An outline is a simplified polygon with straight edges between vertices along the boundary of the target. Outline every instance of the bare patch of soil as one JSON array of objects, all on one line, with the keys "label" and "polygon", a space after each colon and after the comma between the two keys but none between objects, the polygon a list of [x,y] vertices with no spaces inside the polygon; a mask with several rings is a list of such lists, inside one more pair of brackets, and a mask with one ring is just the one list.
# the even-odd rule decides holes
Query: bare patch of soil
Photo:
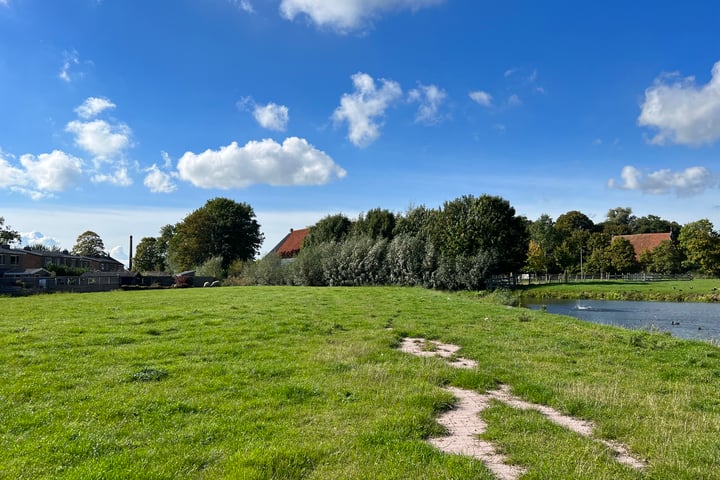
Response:
[{"label": "bare patch of soil", "polygon": [[[498,389],[482,394],[473,391],[450,387],[445,389],[459,399],[456,407],[438,416],[438,422],[448,430],[449,436],[430,439],[429,443],[444,452],[471,456],[480,460],[501,480],[516,480],[525,470],[521,467],[507,464],[504,458],[491,443],[478,438],[488,427],[479,415],[494,399],[517,409],[537,411],[551,421],[574,432],[602,443],[613,452],[617,461],[639,470],[645,468],[646,464],[629,453],[627,447],[619,443],[601,439],[596,439],[592,436],[594,423],[565,415],[548,406],[530,403],[512,395],[509,386],[501,385]],[[454,356],[460,350],[459,346],[417,338],[405,338],[400,347],[401,351],[422,357],[437,356],[447,359],[450,364],[458,368],[473,368],[477,366],[476,361]]]}]

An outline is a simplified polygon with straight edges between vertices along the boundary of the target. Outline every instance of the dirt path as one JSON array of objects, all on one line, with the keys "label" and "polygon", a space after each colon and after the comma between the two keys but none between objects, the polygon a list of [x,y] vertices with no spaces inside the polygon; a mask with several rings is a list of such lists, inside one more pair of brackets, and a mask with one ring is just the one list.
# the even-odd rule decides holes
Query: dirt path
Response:
[{"label": "dirt path", "polygon": [[[498,389],[482,394],[473,391],[450,387],[446,389],[458,399],[457,407],[444,413],[438,417],[438,422],[448,430],[449,436],[430,439],[428,442],[444,452],[471,456],[480,460],[501,480],[515,480],[526,471],[521,467],[507,464],[505,457],[498,452],[492,443],[483,440],[478,437],[485,432],[487,426],[479,414],[495,400],[521,410],[535,410],[551,421],[572,431],[601,443],[613,452],[617,461],[641,471],[647,465],[642,461],[632,456],[624,445],[602,439],[595,439],[592,435],[594,426],[591,422],[564,415],[550,407],[527,402],[511,394],[509,386],[501,385]],[[436,356],[447,359],[450,364],[458,368],[473,368],[478,365],[476,361],[455,356],[459,346],[417,338],[405,338],[400,347],[401,351],[423,357]]]}]

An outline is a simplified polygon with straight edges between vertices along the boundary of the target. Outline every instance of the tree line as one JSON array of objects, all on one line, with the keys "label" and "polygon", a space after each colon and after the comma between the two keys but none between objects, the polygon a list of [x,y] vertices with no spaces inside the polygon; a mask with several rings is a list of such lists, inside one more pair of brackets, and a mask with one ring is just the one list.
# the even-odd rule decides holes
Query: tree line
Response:
[{"label": "tree line", "polygon": [[[589,274],[651,272],[670,274],[690,272],[710,276],[720,275],[720,236],[708,218],[682,225],[654,215],[636,217],[630,208],[611,208],[602,222],[596,223],[580,211],[573,210],[554,218],[544,214],[534,221],[518,215],[507,200],[491,195],[464,195],[433,209],[420,205],[398,214],[378,207],[351,219],[340,213],[324,217],[311,227],[298,256],[291,262],[285,262],[274,254],[257,259],[264,237],[251,206],[225,198],[213,198],[179,222],[161,227],[159,236],[141,238],[132,262],[135,270],[179,272],[189,270],[242,284],[335,285],[413,285],[442,289],[480,289],[491,275],[526,272],[535,274],[582,273]],[[620,236],[639,233],[667,233],[669,238],[637,258],[632,243]],[[78,237],[78,245],[98,246],[97,235],[89,231]],[[0,219],[0,238],[16,240],[20,237]]]}]

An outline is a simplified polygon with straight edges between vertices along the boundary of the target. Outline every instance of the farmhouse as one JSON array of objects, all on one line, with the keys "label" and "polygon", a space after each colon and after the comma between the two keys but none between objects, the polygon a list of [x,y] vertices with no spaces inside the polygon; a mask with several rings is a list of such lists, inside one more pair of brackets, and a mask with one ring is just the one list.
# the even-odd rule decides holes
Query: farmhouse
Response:
[{"label": "farmhouse", "polygon": [[290,261],[296,257],[300,251],[304,240],[307,236],[309,232],[309,228],[295,230],[291,229],[289,234],[284,237],[269,253],[279,255],[283,260]]},{"label": "farmhouse", "polygon": [[617,238],[623,238],[629,241],[634,248],[636,259],[639,260],[641,254],[647,251],[650,251],[657,247],[660,243],[666,240],[673,241],[672,232],[665,233],[650,233],[626,235],[619,235],[611,237],[613,242]]}]

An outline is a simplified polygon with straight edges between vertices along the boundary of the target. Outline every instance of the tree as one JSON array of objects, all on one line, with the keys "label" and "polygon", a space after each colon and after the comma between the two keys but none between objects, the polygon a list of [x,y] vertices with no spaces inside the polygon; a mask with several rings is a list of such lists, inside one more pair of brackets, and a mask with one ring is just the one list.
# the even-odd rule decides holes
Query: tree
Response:
[{"label": "tree", "polygon": [[539,243],[534,240],[530,240],[528,250],[525,268],[528,272],[535,273],[546,272],[548,268],[548,260],[544,250]]},{"label": "tree", "polygon": [[138,243],[133,260],[133,266],[136,271],[163,271],[165,268],[165,260],[163,255],[159,249],[159,242],[157,238],[153,237],[145,237]]},{"label": "tree", "polygon": [[607,249],[607,254],[611,268],[616,272],[623,273],[629,273],[637,270],[638,264],[633,246],[626,238],[620,237],[616,237]]},{"label": "tree", "polygon": [[5,225],[5,221],[4,217],[0,217],[0,245],[11,245],[17,242],[18,244],[21,240],[21,236],[18,231],[13,230],[9,225]]},{"label": "tree", "polygon": [[524,219],[515,215],[515,209],[505,200],[497,196],[483,195],[477,197],[467,195],[445,203],[437,218],[437,229],[433,232],[434,242],[444,257],[463,257],[470,258],[482,254],[484,259],[497,259],[497,265],[486,269],[491,274],[499,273],[518,272],[525,262],[528,243],[528,235]]},{"label": "tree", "polygon": [[76,255],[92,257],[101,257],[106,256],[104,243],[101,238],[97,233],[88,230],[84,232],[77,237],[76,242],[72,249],[72,254]]},{"label": "tree", "polygon": [[376,208],[369,211],[365,215],[360,214],[358,219],[353,225],[353,232],[355,235],[366,236],[373,239],[384,238],[391,241],[396,222],[395,214],[385,209]]},{"label": "tree", "polygon": [[252,207],[245,203],[238,203],[230,199],[219,197],[207,201],[205,205],[186,216],[183,221],[175,226],[175,231],[169,241],[168,254],[169,262],[176,271],[194,268],[201,265],[213,257],[222,257],[223,270],[236,260],[252,260],[258,252],[264,239]]},{"label": "tree", "polygon": [[689,223],[682,227],[678,238],[680,246],[687,258],[685,264],[686,268],[697,271],[704,274],[715,275],[720,274],[720,235],[714,231],[712,223],[707,219],[703,219],[698,221]]},{"label": "tree", "polygon": [[559,216],[555,223],[556,230],[560,232],[564,238],[566,237],[576,230],[582,230],[591,233],[595,228],[595,226],[591,219],[581,212],[577,211],[570,211]]},{"label": "tree", "polygon": [[604,232],[610,235],[619,235],[630,234],[632,230],[631,224],[635,221],[635,217],[632,214],[632,209],[630,208],[617,207],[609,210],[606,216],[606,220],[602,225]]},{"label": "tree", "polygon": [[647,216],[636,218],[631,222],[632,229],[632,233],[636,234],[645,233],[658,233],[673,232],[673,238],[676,238],[680,230],[680,225],[676,222],[672,222],[655,215],[647,215]]},{"label": "tree", "polygon": [[677,243],[670,240],[665,240],[653,249],[644,251],[640,257],[640,262],[646,271],[665,274],[674,274],[682,272],[682,265],[683,255]]},{"label": "tree", "polygon": [[340,213],[333,215],[329,215],[318,221],[315,225],[310,227],[308,234],[303,243],[303,247],[310,246],[319,245],[323,243],[338,243],[344,240],[351,230],[352,222],[344,215]]}]

